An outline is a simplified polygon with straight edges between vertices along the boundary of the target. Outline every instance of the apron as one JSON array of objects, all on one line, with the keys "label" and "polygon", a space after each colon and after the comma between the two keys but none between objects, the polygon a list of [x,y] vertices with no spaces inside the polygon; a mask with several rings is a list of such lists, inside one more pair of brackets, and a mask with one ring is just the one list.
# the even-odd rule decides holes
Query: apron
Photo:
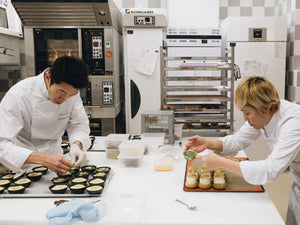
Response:
[{"label": "apron", "polygon": [[39,103],[38,107],[33,108],[32,118],[31,135],[31,141],[34,145],[37,151],[41,153],[52,154],[57,154],[62,155],[63,152],[61,148],[61,138],[69,121],[70,116],[70,112],[66,112],[64,107],[54,104],[51,102],[47,101],[45,102]]},{"label": "apron", "polygon": [[294,160],[291,164],[293,179],[290,194],[289,202],[286,220],[286,224],[289,225],[300,225],[300,162],[296,162]]},{"label": "apron", "polygon": [[[299,159],[300,157],[300,153],[299,151],[298,155],[295,160],[297,160],[291,163],[290,166],[292,172],[293,178],[290,194],[288,208],[286,220],[286,225],[300,225],[300,163]],[[268,144],[271,149],[273,148],[277,140],[274,138],[268,138],[265,132],[262,132],[263,135]]]}]

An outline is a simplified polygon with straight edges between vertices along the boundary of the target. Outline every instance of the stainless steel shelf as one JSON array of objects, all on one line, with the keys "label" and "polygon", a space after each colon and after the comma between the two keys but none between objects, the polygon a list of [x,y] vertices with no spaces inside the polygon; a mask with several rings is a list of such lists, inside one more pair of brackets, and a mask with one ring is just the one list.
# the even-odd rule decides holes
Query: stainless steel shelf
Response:
[{"label": "stainless steel shelf", "polygon": [[166,61],[171,60],[202,60],[207,61],[205,60],[215,61],[213,60],[220,61],[225,61],[232,60],[232,58],[230,57],[166,57],[168,56],[164,57],[165,62]]},{"label": "stainless steel shelf", "polygon": [[231,89],[230,87],[222,86],[166,86],[165,85],[164,90],[169,91],[230,91]]},{"label": "stainless steel shelf", "polygon": [[232,78],[225,77],[207,76],[166,76],[163,78],[167,81],[230,81],[231,79]]},{"label": "stainless steel shelf", "polygon": [[189,67],[191,68],[183,67],[166,67],[162,70],[167,71],[194,71],[207,70],[212,71],[227,70],[231,70],[231,68],[215,67]]},{"label": "stainless steel shelf", "polygon": [[[190,135],[199,134],[203,136],[208,135],[224,136],[233,132],[233,113],[234,79],[234,47],[232,45],[230,58],[227,51],[224,57],[166,57],[162,47],[160,56],[161,66],[161,109],[166,110],[174,110],[174,118],[175,122],[184,123],[183,132]],[[173,68],[170,63],[167,62],[173,60],[184,62],[180,65],[175,63]],[[206,71],[223,71],[219,73],[212,72],[208,73]],[[201,129],[188,129],[188,127],[197,128]],[[221,81],[219,82],[206,82],[204,81]],[[216,61],[213,63],[206,61]],[[169,71],[179,71],[170,73]],[[220,123],[223,125],[215,126]],[[204,71],[196,73],[196,71]],[[171,81],[177,81],[172,83]]]}]

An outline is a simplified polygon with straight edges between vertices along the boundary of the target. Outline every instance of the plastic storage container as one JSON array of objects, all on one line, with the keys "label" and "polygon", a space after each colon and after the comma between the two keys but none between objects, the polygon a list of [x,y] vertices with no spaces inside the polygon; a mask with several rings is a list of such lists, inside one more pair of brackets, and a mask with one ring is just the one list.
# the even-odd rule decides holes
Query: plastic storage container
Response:
[{"label": "plastic storage container", "polygon": [[141,164],[143,160],[143,154],[138,156],[132,156],[124,155],[120,154],[118,157],[120,164],[121,167],[139,167]]},{"label": "plastic storage container", "polygon": [[155,171],[172,171],[173,169],[173,165],[174,161],[173,157],[165,155],[163,156],[157,156],[154,161],[155,169]]},{"label": "plastic storage container", "polygon": [[141,164],[143,160],[144,152],[144,145],[143,141],[139,140],[129,140],[122,142],[119,146],[120,151],[120,155],[118,157],[120,164],[121,167],[139,167]]},{"label": "plastic storage container", "polygon": [[104,143],[106,148],[106,157],[110,159],[117,159],[119,154],[120,154],[119,146],[123,141],[128,140],[129,136],[129,134],[110,134],[104,139]]},{"label": "plastic storage container", "polygon": [[165,133],[142,133],[141,135],[141,139],[145,144],[147,146],[152,146],[154,145],[158,147],[159,146],[164,144]]},{"label": "plastic storage container", "polygon": [[132,157],[139,156],[144,154],[144,142],[140,140],[125,140],[127,141],[123,141],[119,146],[120,154],[123,156],[127,156]]}]

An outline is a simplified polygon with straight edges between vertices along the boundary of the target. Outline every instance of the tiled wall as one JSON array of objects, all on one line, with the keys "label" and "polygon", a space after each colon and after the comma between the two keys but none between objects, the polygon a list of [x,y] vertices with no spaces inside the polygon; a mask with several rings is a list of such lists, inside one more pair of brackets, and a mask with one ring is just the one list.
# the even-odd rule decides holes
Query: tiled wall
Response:
[{"label": "tiled wall", "polygon": [[286,16],[288,21],[287,39],[286,82],[286,99],[300,104],[300,0],[220,0],[220,22],[229,16],[244,17],[250,17],[277,16]]},{"label": "tiled wall", "polygon": [[219,17],[221,21],[227,17],[229,16],[244,17],[250,17],[255,16],[253,17],[264,16],[274,16],[275,12],[276,0],[220,0],[220,17]]}]

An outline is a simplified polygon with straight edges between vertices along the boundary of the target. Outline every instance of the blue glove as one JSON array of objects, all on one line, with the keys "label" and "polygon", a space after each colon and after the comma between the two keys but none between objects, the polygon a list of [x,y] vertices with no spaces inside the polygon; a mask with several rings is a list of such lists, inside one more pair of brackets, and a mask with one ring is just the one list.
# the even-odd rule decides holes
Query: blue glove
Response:
[{"label": "blue glove", "polygon": [[84,200],[74,199],[70,200],[72,201],[62,203],[58,206],[54,208],[49,209],[46,215],[46,216],[49,220],[49,225],[66,225],[73,221],[83,220],[84,221],[97,221],[99,218],[99,212],[95,205],[91,202],[89,202]]}]

